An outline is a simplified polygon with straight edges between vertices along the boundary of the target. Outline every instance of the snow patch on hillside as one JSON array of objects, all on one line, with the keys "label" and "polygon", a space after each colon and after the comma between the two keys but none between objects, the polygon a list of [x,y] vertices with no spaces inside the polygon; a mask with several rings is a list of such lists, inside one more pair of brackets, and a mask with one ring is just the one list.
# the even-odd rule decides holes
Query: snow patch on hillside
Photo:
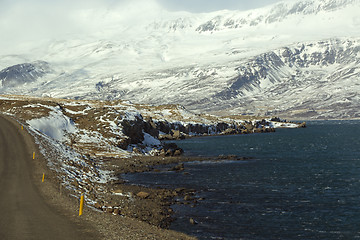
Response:
[{"label": "snow patch on hillside", "polygon": [[77,129],[73,121],[68,117],[62,114],[61,110],[59,107],[54,107],[56,108],[53,108],[48,117],[44,117],[39,119],[32,119],[27,121],[28,124],[38,131],[39,131],[53,139],[57,140],[62,142],[62,141],[66,140],[66,135],[70,133],[74,133],[78,130]]}]

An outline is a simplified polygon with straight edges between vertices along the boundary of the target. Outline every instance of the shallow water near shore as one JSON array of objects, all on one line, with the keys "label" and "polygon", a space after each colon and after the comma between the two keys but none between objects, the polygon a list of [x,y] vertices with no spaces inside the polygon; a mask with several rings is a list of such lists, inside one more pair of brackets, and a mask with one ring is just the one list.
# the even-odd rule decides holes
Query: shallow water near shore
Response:
[{"label": "shallow water near shore", "polygon": [[[188,174],[167,171],[129,174],[126,177],[130,182],[154,187],[173,188],[183,187],[197,189],[197,197],[205,198],[194,205],[173,205],[176,221],[172,224],[171,229],[184,232],[202,239],[355,239],[360,237],[360,121],[317,121],[308,123],[308,127],[304,129],[277,129],[276,133],[212,137],[188,139],[176,142],[189,155],[209,156],[234,154],[255,159],[243,161],[197,162],[185,163],[185,170]],[[189,221],[190,217],[199,223],[193,226]]]}]

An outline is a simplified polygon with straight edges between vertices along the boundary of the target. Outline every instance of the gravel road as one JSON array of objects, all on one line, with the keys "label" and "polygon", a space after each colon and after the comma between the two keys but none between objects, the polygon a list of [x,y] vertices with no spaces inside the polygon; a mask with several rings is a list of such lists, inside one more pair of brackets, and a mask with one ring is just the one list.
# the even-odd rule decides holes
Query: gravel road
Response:
[{"label": "gravel road", "polygon": [[81,226],[62,214],[61,211],[50,206],[42,196],[34,182],[32,175],[32,152],[27,143],[26,137],[19,126],[1,116],[0,117],[0,239],[92,239],[96,239],[95,234],[83,230],[88,226]]}]

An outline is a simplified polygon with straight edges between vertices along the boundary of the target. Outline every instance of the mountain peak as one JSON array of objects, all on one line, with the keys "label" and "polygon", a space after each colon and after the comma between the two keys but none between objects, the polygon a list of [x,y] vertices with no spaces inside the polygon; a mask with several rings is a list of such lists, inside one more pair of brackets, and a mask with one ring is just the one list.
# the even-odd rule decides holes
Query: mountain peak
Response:
[{"label": "mountain peak", "polygon": [[285,10],[286,15],[293,14],[315,14],[321,11],[332,11],[340,9],[345,7],[350,4],[352,4],[358,2],[359,4],[359,0],[295,0],[291,1],[283,1],[272,5],[272,12],[277,12]]},{"label": "mountain peak", "polygon": [[[37,51],[29,47],[21,57],[5,56],[1,62],[3,86],[16,83],[15,89],[0,88],[0,92],[6,92],[37,95],[46,94],[57,97],[109,99],[127,99],[135,102],[156,104],[169,103],[181,104],[199,111],[210,111],[222,109],[251,113],[262,109],[266,112],[303,111],[318,107],[311,103],[321,105],[316,90],[332,101],[328,109],[336,111],[340,105],[352,116],[358,115],[357,104],[346,105],[348,101],[356,101],[357,81],[359,77],[359,67],[360,7],[359,0],[317,0],[285,1],[264,8],[247,11],[222,11],[200,14],[164,11],[153,1],[143,0],[144,6],[148,3],[151,9],[144,13],[145,8],[129,1],[121,5],[116,5],[112,8],[86,9],[75,18],[83,29],[75,35],[65,36],[46,42],[36,42],[39,46]],[[48,63],[48,67],[31,64],[36,58]],[[354,88],[354,95],[343,97]]]},{"label": "mountain peak", "polygon": [[289,1],[284,1],[270,5],[266,7],[262,8],[245,11],[227,11],[222,14],[218,14],[214,17],[198,27],[196,31],[203,32],[211,32],[223,29],[228,29],[248,27],[253,27],[262,24],[268,24],[285,21],[287,18],[303,16],[304,18],[310,15],[318,15],[321,11],[325,13],[335,11],[339,11],[351,5],[353,5],[359,9],[359,0],[291,0]]}]

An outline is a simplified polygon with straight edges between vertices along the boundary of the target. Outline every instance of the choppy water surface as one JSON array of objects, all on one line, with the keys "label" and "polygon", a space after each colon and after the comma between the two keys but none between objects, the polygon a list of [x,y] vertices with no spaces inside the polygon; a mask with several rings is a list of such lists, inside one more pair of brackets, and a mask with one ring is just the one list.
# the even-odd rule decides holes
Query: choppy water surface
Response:
[{"label": "choppy water surface", "polygon": [[[173,205],[177,219],[172,225],[172,229],[185,232],[203,239],[360,239],[360,121],[323,121],[308,123],[308,129],[278,129],[276,133],[198,138],[175,142],[189,154],[209,156],[224,154],[235,154],[241,156],[253,157],[256,159],[243,162],[199,163],[185,163],[186,175],[173,172],[147,173],[128,175],[127,178],[134,183],[172,188],[185,187],[196,189],[199,197],[206,198],[194,207],[187,205]],[[197,221],[198,225],[190,225],[189,220],[190,216]]]}]

